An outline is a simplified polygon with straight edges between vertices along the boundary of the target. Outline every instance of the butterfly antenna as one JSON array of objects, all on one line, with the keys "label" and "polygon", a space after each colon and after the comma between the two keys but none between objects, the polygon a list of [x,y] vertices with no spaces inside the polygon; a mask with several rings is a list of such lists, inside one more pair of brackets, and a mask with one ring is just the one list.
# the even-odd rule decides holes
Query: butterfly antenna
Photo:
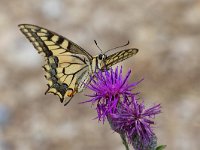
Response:
[{"label": "butterfly antenna", "polygon": [[102,48],[101,50],[97,43],[95,39],[94,41],[95,43],[98,48],[101,52],[102,54]]},{"label": "butterfly antenna", "polygon": [[129,45],[129,40],[127,43],[121,46],[120,46],[110,49],[105,52],[106,53],[112,50],[119,48],[124,47],[128,45]]}]

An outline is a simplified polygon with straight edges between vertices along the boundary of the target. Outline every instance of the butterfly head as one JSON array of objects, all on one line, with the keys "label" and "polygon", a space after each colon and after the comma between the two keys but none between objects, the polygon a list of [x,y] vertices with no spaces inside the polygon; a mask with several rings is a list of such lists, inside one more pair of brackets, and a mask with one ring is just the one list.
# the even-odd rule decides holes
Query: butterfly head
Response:
[{"label": "butterfly head", "polygon": [[105,60],[107,57],[107,55],[103,54],[99,54],[98,56],[98,60],[101,61]]},{"label": "butterfly head", "polygon": [[100,54],[96,57],[97,61],[97,65],[99,69],[103,69],[106,65],[106,63],[107,55],[103,54]]},{"label": "butterfly head", "polygon": [[106,66],[107,55],[106,55],[108,52],[116,49],[119,48],[129,45],[129,41],[125,44],[121,46],[118,46],[114,48],[110,49],[103,53],[102,49],[99,47],[95,39],[94,41],[95,43],[99,50],[100,50],[101,54],[99,54],[96,58],[96,64],[97,68],[102,70],[107,69],[109,69],[107,65]]}]

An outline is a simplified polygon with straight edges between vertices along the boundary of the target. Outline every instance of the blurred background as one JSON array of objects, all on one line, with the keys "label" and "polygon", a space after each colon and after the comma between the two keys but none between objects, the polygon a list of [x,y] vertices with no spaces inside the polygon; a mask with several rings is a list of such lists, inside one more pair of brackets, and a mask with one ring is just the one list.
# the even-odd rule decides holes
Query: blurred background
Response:
[{"label": "blurred background", "polygon": [[10,1],[6,0],[0,0],[0,117],[0,150],[124,150],[120,137],[112,131],[107,123],[103,125],[96,120],[92,120],[96,115],[95,110],[88,104],[81,105],[77,103],[89,99],[84,95],[88,90],[76,95],[71,103],[66,108],[61,104],[58,97],[50,94],[45,96],[44,93],[47,88],[44,76],[44,72],[41,68],[44,62],[43,59],[19,30],[17,25],[21,23],[27,23],[34,24],[45,27],[62,35],[70,39],[85,49],[93,55],[99,54],[99,51],[92,40],[97,40],[101,49],[106,50],[124,44],[129,40],[131,44],[127,47],[134,47],[140,50],[138,54],[120,64],[124,66],[124,74],[129,68],[133,71],[131,81],[136,81],[144,77],[145,79],[140,85],[137,90],[142,92],[141,97],[146,101],[147,105],[152,105],[156,103],[162,103],[162,113],[156,119],[155,133],[157,134],[159,144],[166,144],[168,150],[199,150],[200,144],[200,66],[200,0],[153,0],[149,1],[141,0],[72,0],[35,0],[33,1],[21,0]]}]

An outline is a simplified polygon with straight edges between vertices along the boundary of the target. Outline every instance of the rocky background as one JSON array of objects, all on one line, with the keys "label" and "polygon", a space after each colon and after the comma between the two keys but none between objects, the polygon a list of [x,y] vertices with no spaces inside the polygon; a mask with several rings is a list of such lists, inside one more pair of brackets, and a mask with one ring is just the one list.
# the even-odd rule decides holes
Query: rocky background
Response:
[{"label": "rocky background", "polygon": [[135,56],[118,65],[123,65],[124,73],[131,67],[133,73],[131,81],[136,81],[144,77],[145,79],[140,85],[137,90],[142,92],[141,96],[149,106],[155,103],[162,103],[162,112],[156,120],[156,124],[155,131],[158,137],[158,143],[168,145],[167,150],[199,150],[200,144],[200,58],[200,0],[122,0],[67,0],[63,1],[59,0],[32,0],[34,1],[20,0],[11,1],[5,0],[0,0],[0,150],[125,150],[118,135],[112,131],[107,123],[103,125],[96,120],[92,120],[96,115],[96,111],[87,104],[82,105],[78,103],[87,99],[84,95],[88,90],[83,93],[77,94],[71,103],[66,108],[60,103],[58,97],[50,94],[45,96],[44,93],[47,87],[44,77],[44,72],[41,68],[44,62],[42,58],[24,36],[20,32],[17,25],[21,23],[30,23],[45,27],[63,35],[75,42],[92,54],[96,55],[100,52],[92,40],[97,40],[101,49],[106,50],[124,44],[129,40],[131,44],[127,47],[135,47],[140,49],[139,53]]}]

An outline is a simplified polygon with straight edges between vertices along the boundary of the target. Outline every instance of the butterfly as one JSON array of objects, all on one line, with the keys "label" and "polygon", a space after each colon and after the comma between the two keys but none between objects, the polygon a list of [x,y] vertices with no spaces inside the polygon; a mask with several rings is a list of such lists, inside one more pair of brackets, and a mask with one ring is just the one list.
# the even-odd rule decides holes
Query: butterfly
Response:
[{"label": "butterfly", "polygon": [[[124,60],[134,55],[139,51],[135,48],[126,49],[115,53],[108,56],[104,53],[102,53],[97,56],[92,56],[85,50],[79,46],[68,39],[54,32],[44,28],[35,25],[29,24],[20,24],[19,27],[21,31],[28,39],[33,45],[37,49],[38,53],[43,54],[45,60],[45,64],[43,67],[46,73],[45,77],[48,81],[48,88],[44,94],[51,93],[59,96],[61,103],[65,103],[66,106],[75,94],[81,92],[86,86],[90,82],[90,78],[97,72],[104,69],[108,69],[115,64]],[[97,44],[95,40],[96,45],[100,49]],[[107,52],[111,50],[110,48]]]}]

